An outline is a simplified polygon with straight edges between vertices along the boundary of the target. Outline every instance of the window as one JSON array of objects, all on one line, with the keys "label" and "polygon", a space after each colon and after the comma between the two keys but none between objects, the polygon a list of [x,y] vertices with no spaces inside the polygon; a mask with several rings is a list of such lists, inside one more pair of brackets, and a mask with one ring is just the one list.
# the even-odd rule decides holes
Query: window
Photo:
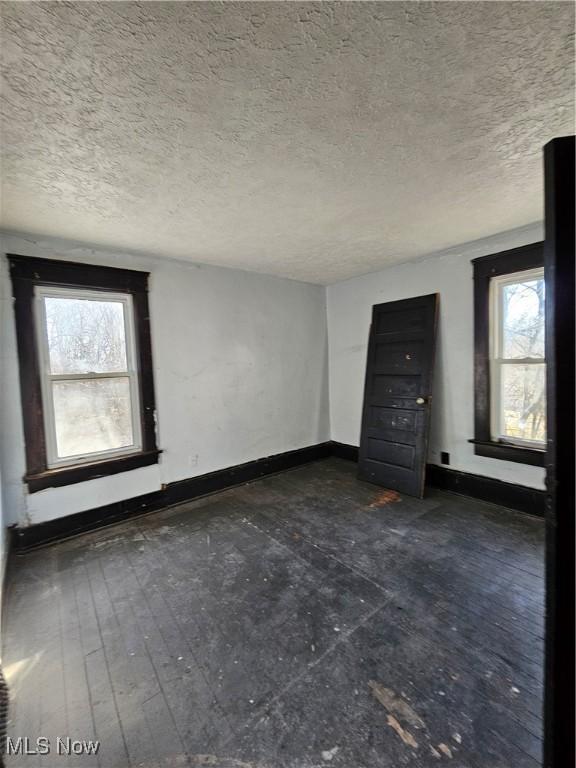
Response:
[{"label": "window", "polygon": [[491,347],[490,366],[491,374],[492,440],[504,440],[514,444],[544,448],[546,420],[544,334],[544,271],[542,267],[491,279],[491,303],[490,307]]},{"label": "window", "polygon": [[139,421],[137,366],[134,353],[133,313],[131,295],[80,291],[65,288],[55,289],[39,286],[36,290],[36,313],[47,459],[48,467],[79,463],[137,451],[141,448]]},{"label": "window", "polygon": [[147,274],[133,271],[10,255],[12,278],[14,289],[27,464],[26,480],[31,492],[53,485],[62,485],[124,471],[156,462],[159,453],[156,447],[154,401],[147,301]]},{"label": "window", "polygon": [[473,441],[477,455],[544,466],[546,438],[545,290],[542,243],[532,245],[474,260],[475,298],[475,437]]}]

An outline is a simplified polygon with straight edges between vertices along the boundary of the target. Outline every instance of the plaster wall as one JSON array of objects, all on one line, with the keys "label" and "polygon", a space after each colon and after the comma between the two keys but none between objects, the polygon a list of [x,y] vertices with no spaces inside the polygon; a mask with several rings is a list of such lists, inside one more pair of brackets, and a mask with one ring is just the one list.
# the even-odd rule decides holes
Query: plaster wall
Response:
[{"label": "plaster wall", "polygon": [[[435,292],[440,293],[440,316],[433,402],[429,462],[440,463],[440,451],[450,452],[452,468],[542,489],[545,475],[542,469],[475,456],[468,439],[473,436],[473,354],[472,258],[542,239],[542,225],[533,225],[327,287],[161,258],[94,249],[64,241],[3,234],[0,244],[0,457],[2,484],[0,504],[4,524],[29,525],[151,492],[164,484],[330,439],[358,446],[369,323],[372,304]],[[28,494],[22,481],[25,463],[18,370],[11,286],[5,256],[7,252],[101,264],[149,271],[153,357],[160,447],[164,450],[158,465],[65,487]]]},{"label": "plaster wall", "polygon": [[[321,286],[229,269],[201,266],[174,260],[92,249],[69,242],[4,235],[0,244],[0,339],[1,343],[0,398],[0,462],[3,474],[4,523],[33,524],[158,490],[161,485],[271,455],[329,440],[327,345],[325,289]],[[149,271],[151,325],[159,443],[163,452],[158,465],[69,486],[28,494],[21,478],[26,472],[13,307],[6,253],[65,259]]]},{"label": "plaster wall", "polygon": [[440,451],[450,452],[450,468],[537,488],[544,488],[544,469],[530,466],[476,456],[468,440],[474,436],[473,419],[473,277],[471,259],[540,240],[543,236],[542,225],[536,224],[472,243],[414,262],[406,263],[329,286],[327,290],[329,349],[331,437],[336,441],[357,446],[360,438],[361,416],[368,338],[372,305],[437,292],[440,296],[438,342],[434,380],[429,462],[440,465]]}]

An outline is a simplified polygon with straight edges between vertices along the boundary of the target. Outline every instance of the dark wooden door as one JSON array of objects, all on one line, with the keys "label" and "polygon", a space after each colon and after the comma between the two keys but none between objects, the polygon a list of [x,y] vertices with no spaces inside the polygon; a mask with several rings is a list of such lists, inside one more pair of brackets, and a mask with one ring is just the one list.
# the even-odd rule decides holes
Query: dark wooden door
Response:
[{"label": "dark wooden door", "polygon": [[438,293],[426,296],[382,304],[374,306],[369,340],[359,461],[359,477],[387,488],[422,498],[424,489],[437,318]]}]

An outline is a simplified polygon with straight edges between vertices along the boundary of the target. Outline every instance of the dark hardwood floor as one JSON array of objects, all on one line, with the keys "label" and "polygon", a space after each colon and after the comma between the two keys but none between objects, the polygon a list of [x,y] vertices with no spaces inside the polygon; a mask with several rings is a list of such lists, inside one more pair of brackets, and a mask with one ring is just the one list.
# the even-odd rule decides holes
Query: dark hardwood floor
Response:
[{"label": "dark hardwood floor", "polygon": [[[8,766],[211,766],[215,768],[392,768],[449,765],[455,768],[534,768],[541,765],[541,733],[543,625],[543,521],[526,515],[433,490],[424,501],[403,497],[356,480],[354,463],[330,459],[13,558],[11,565],[3,662],[12,690],[10,737],[50,737],[54,751],[48,756],[10,757]],[[54,753],[56,736],[101,740],[99,755],[68,758]]]}]

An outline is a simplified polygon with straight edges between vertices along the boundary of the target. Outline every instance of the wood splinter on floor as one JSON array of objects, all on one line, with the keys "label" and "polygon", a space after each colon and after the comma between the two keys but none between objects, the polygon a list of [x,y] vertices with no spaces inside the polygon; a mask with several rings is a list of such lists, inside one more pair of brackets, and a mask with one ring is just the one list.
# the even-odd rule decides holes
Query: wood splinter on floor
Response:
[{"label": "wood splinter on floor", "polygon": [[388,715],[387,718],[388,725],[397,733],[404,743],[414,748],[418,748],[418,744],[415,740],[411,733],[403,728],[395,717],[391,715]]},{"label": "wood splinter on floor", "polygon": [[[396,695],[394,691],[371,679],[368,684],[375,698],[388,712],[387,723],[395,731],[405,744],[414,748],[418,748],[418,744],[412,734],[401,725],[395,714],[415,728],[424,730],[426,740],[430,740],[426,725],[423,720],[404,699]],[[441,758],[442,754],[449,758],[453,757],[452,750],[444,743],[439,743],[436,749],[433,745],[429,744],[432,755],[437,758]]]},{"label": "wood splinter on floor", "polygon": [[451,749],[445,744],[444,743],[440,743],[439,745],[438,743],[438,749],[444,754],[448,757],[451,758],[453,757]]},{"label": "wood splinter on floor", "polygon": [[411,725],[418,729],[425,729],[426,725],[422,719],[405,700],[397,696],[394,691],[371,679],[368,684],[372,691],[373,695],[385,708],[389,713],[397,715],[408,722]]},{"label": "wood splinter on floor", "polygon": [[414,748],[418,748],[418,744],[412,734],[402,726],[398,720],[394,715],[397,715],[414,727],[418,729],[425,729],[426,727],[424,722],[405,700],[397,696],[394,691],[371,679],[368,684],[372,691],[373,695],[382,706],[388,711],[387,722],[390,727],[395,731],[405,744]]}]

